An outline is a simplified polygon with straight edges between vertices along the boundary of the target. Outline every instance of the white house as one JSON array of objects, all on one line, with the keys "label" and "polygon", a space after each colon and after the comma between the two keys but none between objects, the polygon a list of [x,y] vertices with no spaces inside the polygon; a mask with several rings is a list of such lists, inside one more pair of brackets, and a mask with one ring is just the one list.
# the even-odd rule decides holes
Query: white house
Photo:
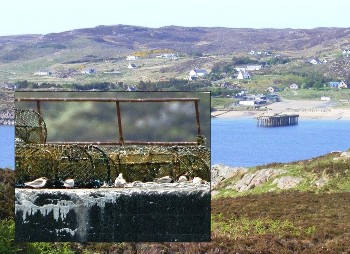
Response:
[{"label": "white house", "polygon": [[247,65],[246,68],[246,70],[252,71],[256,70],[260,70],[262,67],[262,65]]},{"label": "white house", "polygon": [[244,71],[242,72],[246,71],[246,67],[236,67],[234,68],[237,72],[242,71]]},{"label": "white house", "polygon": [[251,100],[247,101],[239,101],[239,105],[248,106],[254,106],[255,105],[255,101],[254,100]]},{"label": "white house", "polygon": [[344,88],[346,88],[344,89],[348,88],[348,85],[343,81],[339,82],[330,82],[328,83],[330,87],[337,88],[341,88],[339,89]]},{"label": "white house", "polygon": [[343,49],[342,54],[346,56],[347,57],[349,57],[350,53],[350,49]]},{"label": "white house", "polygon": [[321,61],[320,60],[316,58],[313,58],[309,60],[309,63],[314,65],[321,64]]},{"label": "white house", "polygon": [[281,90],[277,87],[275,86],[271,86],[266,90],[270,92],[270,93],[274,93],[279,91]]},{"label": "white house", "polygon": [[39,72],[35,72],[34,75],[41,76],[47,76],[52,75],[52,73],[48,71],[37,71]]},{"label": "white house", "polygon": [[82,70],[81,73],[84,74],[95,74],[96,72],[96,70],[92,68],[90,69]]},{"label": "white house", "polygon": [[250,79],[251,77],[251,75],[247,72],[249,71],[244,71],[240,70],[238,74],[237,79],[243,80],[244,79]]},{"label": "white house", "polygon": [[322,96],[321,99],[323,101],[330,101],[331,99],[331,97]]},{"label": "white house", "polygon": [[130,61],[134,61],[138,59],[138,57],[133,55],[128,55],[126,58],[126,60]]},{"label": "white house", "polygon": [[128,66],[129,69],[135,69],[137,67],[135,63],[129,63]]},{"label": "white house", "polygon": [[340,83],[339,81],[338,88],[342,89],[340,88],[346,88],[344,89],[348,88],[348,85],[343,81],[341,81]]},{"label": "white house", "polygon": [[294,90],[298,90],[299,88],[297,84],[294,83],[290,85],[290,89]]},{"label": "white house", "polygon": [[208,73],[204,70],[198,69],[194,69],[190,71],[189,75],[189,79],[192,80],[193,80],[199,77],[203,77]]}]

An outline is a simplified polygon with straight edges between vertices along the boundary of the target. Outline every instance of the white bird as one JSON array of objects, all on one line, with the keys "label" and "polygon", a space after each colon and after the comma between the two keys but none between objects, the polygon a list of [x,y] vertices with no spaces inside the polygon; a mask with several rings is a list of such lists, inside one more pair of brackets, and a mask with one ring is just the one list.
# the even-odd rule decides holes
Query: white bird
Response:
[{"label": "white bird", "polygon": [[66,179],[63,184],[64,187],[67,188],[73,188],[74,186],[74,179],[69,179],[71,178],[67,179]]},{"label": "white bird", "polygon": [[174,180],[169,176],[165,176],[160,178],[155,178],[155,181],[158,183],[170,183]]},{"label": "white bird", "polygon": [[202,179],[199,177],[194,177],[192,181],[192,183],[197,184],[201,184],[202,183]]},{"label": "white bird", "polygon": [[186,183],[187,181],[187,177],[183,175],[181,175],[178,180],[179,183]]},{"label": "white bird", "polygon": [[115,187],[124,187],[126,183],[126,181],[123,177],[122,173],[120,173],[117,178],[116,178],[114,183]]},{"label": "white bird", "polygon": [[133,182],[132,182],[131,186],[134,187],[142,187],[142,182],[140,181],[135,181]]},{"label": "white bird", "polygon": [[109,186],[105,180],[103,184],[101,187],[102,188],[108,188]]},{"label": "white bird", "polygon": [[28,186],[34,188],[41,188],[45,186],[47,182],[48,179],[45,177],[41,177],[33,181],[24,183],[25,186]]}]

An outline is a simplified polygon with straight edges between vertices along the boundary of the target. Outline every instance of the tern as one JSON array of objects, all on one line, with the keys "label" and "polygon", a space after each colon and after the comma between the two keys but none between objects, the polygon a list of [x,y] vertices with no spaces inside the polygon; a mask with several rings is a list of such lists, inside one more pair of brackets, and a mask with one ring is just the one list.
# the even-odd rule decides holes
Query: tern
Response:
[{"label": "tern", "polygon": [[48,179],[45,177],[41,177],[33,181],[24,183],[24,185],[29,187],[36,188],[41,188],[45,186],[47,182]]},{"label": "tern", "polygon": [[115,187],[124,187],[126,183],[126,181],[123,177],[122,173],[120,173],[117,178],[116,178],[114,183]]},{"label": "tern", "polygon": [[201,184],[202,183],[202,179],[199,177],[194,177],[192,181],[194,184]]},{"label": "tern", "polygon": [[186,183],[187,181],[187,177],[183,175],[179,177],[178,182],[181,183]]},{"label": "tern", "polygon": [[173,182],[173,179],[169,176],[163,176],[165,177],[157,178],[154,180],[158,183],[169,183]]},{"label": "tern", "polygon": [[63,184],[64,187],[67,188],[73,188],[74,186],[74,179],[69,179],[71,178],[67,179],[66,179]]}]

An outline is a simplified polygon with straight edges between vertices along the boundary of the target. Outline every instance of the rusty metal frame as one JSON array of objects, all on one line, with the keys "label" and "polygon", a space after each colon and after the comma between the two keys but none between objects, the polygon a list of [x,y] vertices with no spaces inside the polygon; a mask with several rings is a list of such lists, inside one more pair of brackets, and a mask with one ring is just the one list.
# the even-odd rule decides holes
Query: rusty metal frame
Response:
[{"label": "rusty metal frame", "polygon": [[125,141],[123,137],[122,121],[120,105],[122,103],[126,103],[133,102],[131,103],[154,102],[194,102],[194,104],[196,119],[197,137],[201,136],[200,118],[199,107],[199,98],[145,98],[141,99],[115,98],[15,98],[15,102],[36,102],[37,111],[41,116],[41,102],[112,102],[116,104],[117,128],[118,138],[117,142],[55,142],[46,142],[53,144],[61,144],[94,145],[160,145],[164,146],[177,145],[200,145],[198,141],[196,142],[155,142],[133,141]]}]

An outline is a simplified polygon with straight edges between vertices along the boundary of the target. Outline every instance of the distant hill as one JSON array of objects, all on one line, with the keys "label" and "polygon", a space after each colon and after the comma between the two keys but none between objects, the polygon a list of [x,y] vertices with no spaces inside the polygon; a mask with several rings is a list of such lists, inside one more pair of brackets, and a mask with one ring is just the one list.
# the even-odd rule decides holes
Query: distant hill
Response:
[{"label": "distant hill", "polygon": [[[304,29],[260,29],[238,28],[226,28],[218,27],[214,28],[198,27],[184,27],[172,26],[157,28],[150,28],[135,26],[117,25],[115,26],[98,26],[94,28],[90,28],[80,29],[58,33],[54,33],[43,35],[30,35],[4,36],[0,37],[0,52],[6,51],[6,46],[12,45],[12,51],[16,51],[16,49],[27,50],[50,48],[54,51],[58,51],[69,47],[78,48],[82,48],[89,42],[92,46],[96,43],[106,48],[117,47],[121,49],[136,51],[145,49],[166,48],[187,53],[196,52],[223,54],[253,50],[292,51],[308,50],[318,47],[338,49],[349,46],[350,28],[326,28]],[[85,39],[85,43],[73,45],[77,39]],[[7,60],[2,56],[0,60]]]},{"label": "distant hill", "polygon": [[[253,50],[257,52],[271,52],[292,58],[305,59],[312,57],[329,57],[331,62],[335,55],[341,55],[342,49],[350,47],[350,28],[283,29],[264,29],[209,27],[186,27],[170,26],[158,28],[150,28],[137,26],[117,25],[114,26],[98,26],[94,28],[79,29],[57,33],[53,33],[42,35],[30,35],[0,36],[0,81],[22,80],[36,72],[46,70],[55,71],[65,69],[64,73],[59,75],[60,78],[70,77],[72,72],[85,68],[91,68],[91,62],[95,66],[100,63],[111,62],[120,64],[116,66],[103,65],[99,68],[111,73],[124,72],[125,63],[119,63],[129,54],[148,52],[154,50],[167,50],[181,55],[194,56],[216,56],[216,60],[203,60],[182,62],[174,67],[174,63],[162,64],[154,63],[148,73],[144,70],[144,79],[154,80],[153,73],[162,71],[171,77],[178,77],[188,72],[190,68],[196,67],[210,69],[215,62],[231,59],[233,54],[247,54]],[[133,75],[140,79],[141,75],[128,72],[124,77]],[[80,66],[68,66],[64,64],[83,64]],[[142,62],[140,65],[148,67],[149,63]],[[336,70],[341,75],[348,71]],[[332,72],[332,67],[324,69],[328,72]],[[338,68],[339,63],[331,63]],[[77,79],[68,80],[66,82],[73,82]],[[348,65],[348,61],[340,65]],[[224,58],[231,54],[231,58]],[[158,75],[156,79],[162,79]]]}]

